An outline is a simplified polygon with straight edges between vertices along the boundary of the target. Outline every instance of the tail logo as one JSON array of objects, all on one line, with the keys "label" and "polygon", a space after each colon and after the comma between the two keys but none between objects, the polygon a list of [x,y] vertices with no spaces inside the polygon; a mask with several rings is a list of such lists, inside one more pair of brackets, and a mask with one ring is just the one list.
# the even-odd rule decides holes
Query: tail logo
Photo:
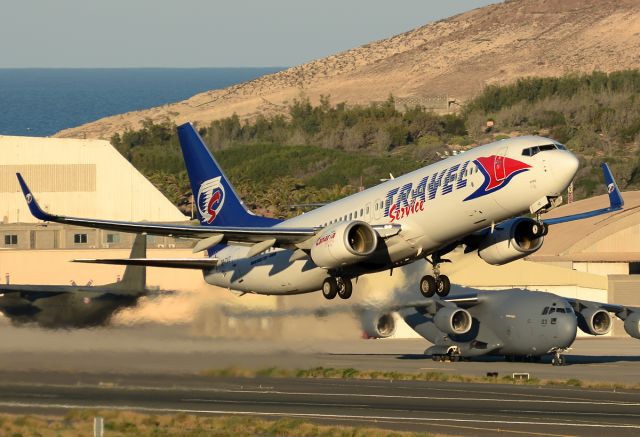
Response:
[{"label": "tail logo", "polygon": [[221,176],[206,181],[201,184],[198,194],[197,201],[198,209],[203,221],[210,225],[213,222],[220,212],[223,206],[225,198],[224,186],[221,183]]}]

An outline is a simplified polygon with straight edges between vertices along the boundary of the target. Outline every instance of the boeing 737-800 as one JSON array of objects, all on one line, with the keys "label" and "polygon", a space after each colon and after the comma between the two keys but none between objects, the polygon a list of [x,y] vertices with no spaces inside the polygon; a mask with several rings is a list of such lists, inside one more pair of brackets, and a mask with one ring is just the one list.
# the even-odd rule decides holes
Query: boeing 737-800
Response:
[{"label": "boeing 737-800", "polygon": [[[610,196],[610,207],[599,210],[542,222],[538,215],[556,206],[578,170],[578,159],[561,144],[548,138],[528,136],[494,142],[446,159],[287,220],[281,220],[257,216],[248,211],[193,126],[189,123],[179,126],[178,133],[201,225],[195,226],[126,222],[70,217],[50,214],[40,208],[22,177],[17,176],[32,214],[40,220],[121,231],[198,239],[193,252],[207,251],[207,257],[200,259],[150,259],[80,260],[87,262],[201,269],[208,283],[241,292],[279,295],[303,293],[321,290],[326,298],[331,299],[338,295],[345,300],[351,296],[353,280],[368,273],[389,270],[426,257],[434,271],[420,279],[420,291],[426,297],[447,295],[450,287],[449,279],[440,273],[439,267],[444,255],[461,244],[490,264],[501,265],[531,254],[541,247],[548,224],[578,219],[619,209],[623,206],[622,198],[607,167],[602,164]],[[519,216],[531,213],[535,218]]]}]

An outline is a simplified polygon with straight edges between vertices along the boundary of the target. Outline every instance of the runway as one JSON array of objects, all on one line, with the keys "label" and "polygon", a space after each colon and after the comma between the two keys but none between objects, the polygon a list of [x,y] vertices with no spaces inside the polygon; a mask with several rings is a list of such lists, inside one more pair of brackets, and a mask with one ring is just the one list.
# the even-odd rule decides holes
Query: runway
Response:
[{"label": "runway", "polygon": [[604,432],[614,432],[618,435],[637,435],[640,431],[640,391],[605,391],[485,384],[466,384],[357,380],[320,380],[265,378],[247,379],[206,377],[182,375],[169,378],[159,375],[109,375],[53,373],[21,373],[3,372],[0,376],[0,412],[63,414],[70,409],[86,408],[130,410],[158,414],[184,413],[217,415],[228,414],[259,416],[265,418],[293,417],[320,423],[373,426],[399,430],[435,432],[458,435],[493,435],[498,432],[538,435],[600,435]]},{"label": "runway", "polygon": [[19,371],[86,372],[100,374],[156,374],[169,375],[198,373],[204,370],[237,367],[255,370],[273,367],[294,370],[321,366],[326,367],[405,372],[433,371],[472,376],[485,376],[487,372],[498,372],[500,377],[517,372],[541,379],[564,379],[575,378],[585,382],[610,382],[632,385],[640,383],[640,341],[632,338],[593,338],[577,340],[567,355],[569,365],[561,367],[550,366],[548,357],[540,363],[508,363],[501,357],[489,357],[470,362],[446,363],[435,362],[422,354],[430,343],[420,339],[349,340],[309,338],[304,340],[262,339],[225,339],[195,336],[186,328],[158,325],[70,331],[45,331],[35,328],[17,328],[6,325],[0,328],[0,371]]},{"label": "runway", "polygon": [[422,340],[307,339],[303,340],[263,339],[222,339],[194,335],[186,328],[157,325],[74,331],[48,331],[4,325],[0,331],[0,412],[63,414],[70,409],[84,408],[133,410],[147,413],[240,414],[268,418],[291,417],[322,423],[360,425],[457,435],[494,435],[497,431],[543,435],[597,435],[609,429],[619,435],[638,435],[640,431],[640,390],[623,389],[593,390],[565,387],[488,384],[355,380],[259,378],[215,378],[200,376],[203,370],[233,367],[257,370],[272,367],[292,370],[316,367],[348,368],[413,373],[421,371],[484,377],[487,372],[498,372],[500,378],[513,372],[526,373],[535,378],[562,380],[573,378],[586,382],[611,382],[629,385],[640,384],[640,341],[628,338],[595,338],[577,340],[568,355],[569,366],[552,367],[547,359],[541,363],[509,363],[498,357],[469,362],[437,363],[422,354],[428,343]]}]

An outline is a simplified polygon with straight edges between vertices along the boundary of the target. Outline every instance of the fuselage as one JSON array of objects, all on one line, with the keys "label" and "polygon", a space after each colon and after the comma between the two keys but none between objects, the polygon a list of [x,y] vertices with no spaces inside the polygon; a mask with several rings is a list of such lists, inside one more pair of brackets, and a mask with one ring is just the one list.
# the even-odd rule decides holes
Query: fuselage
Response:
[{"label": "fuselage", "polygon": [[[39,286],[33,285],[31,290],[26,290],[26,286],[18,286],[24,291],[18,292],[0,292],[0,312],[17,325],[34,323],[41,327],[52,329],[60,329],[83,328],[106,325],[115,313],[123,309],[136,305],[140,297],[146,295],[144,291],[136,293],[130,292],[125,292],[106,286],[85,287],[81,286],[76,287],[43,285]],[[9,291],[12,286],[4,286]]]},{"label": "fuselage", "polygon": [[[578,159],[563,146],[547,138],[528,136],[494,142],[448,158],[280,223],[276,227],[290,228],[301,227],[325,227],[340,221],[362,221],[373,225],[396,224],[401,226],[401,232],[385,240],[384,255],[370,261],[364,270],[361,266],[347,266],[344,273],[351,276],[383,270],[408,263],[442,249],[477,231],[530,211],[530,207],[541,199],[559,197],[572,181],[578,168]],[[220,261],[215,269],[203,272],[208,283],[240,291],[262,294],[291,294],[317,291],[328,274],[327,270],[316,266],[309,258],[290,262],[292,250],[274,248],[252,257],[246,257],[249,247],[225,246],[214,254]]]},{"label": "fuselage", "polygon": [[478,297],[478,303],[467,310],[474,317],[471,331],[466,334],[458,336],[451,336],[442,332],[436,327],[431,318],[412,308],[400,311],[401,316],[419,334],[435,345],[426,351],[430,354],[436,351],[443,354],[452,346],[456,346],[461,356],[504,355],[539,356],[568,348],[575,340],[577,329],[577,319],[572,307],[564,298],[550,293],[521,290],[483,291]]}]

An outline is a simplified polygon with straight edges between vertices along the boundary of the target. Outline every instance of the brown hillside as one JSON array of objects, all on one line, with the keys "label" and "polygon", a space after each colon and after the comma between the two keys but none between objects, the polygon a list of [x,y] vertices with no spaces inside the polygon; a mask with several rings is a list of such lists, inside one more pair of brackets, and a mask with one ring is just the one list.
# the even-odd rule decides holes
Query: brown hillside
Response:
[{"label": "brown hillside", "polygon": [[321,95],[331,95],[331,102],[365,103],[384,100],[391,94],[399,98],[427,99],[434,96],[447,95],[462,101],[478,93],[486,84],[510,82],[522,76],[556,76],[568,72],[610,71],[640,67],[640,0],[513,0],[471,11],[415,29],[405,33],[224,89],[202,93],[182,102],[105,118],[79,127],[61,131],[56,136],[73,137],[109,138],[113,133],[137,128],[146,117],[158,121],[168,118],[178,123],[193,121],[204,123],[236,113],[242,118],[283,111],[294,98],[304,95],[316,103]]}]

